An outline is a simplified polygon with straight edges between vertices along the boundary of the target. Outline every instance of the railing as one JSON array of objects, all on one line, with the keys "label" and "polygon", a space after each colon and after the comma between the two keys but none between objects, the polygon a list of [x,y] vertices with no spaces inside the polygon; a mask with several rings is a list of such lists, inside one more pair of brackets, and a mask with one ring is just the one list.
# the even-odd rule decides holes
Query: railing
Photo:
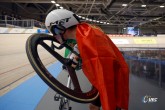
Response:
[{"label": "railing", "polygon": [[33,19],[19,19],[5,15],[4,16],[0,15],[0,27],[11,27],[18,28],[16,27],[25,28],[31,28],[36,27],[41,28],[45,28],[45,27],[44,23],[38,21]]},{"label": "railing", "polygon": [[[122,48],[122,50],[124,53],[125,58],[128,64],[130,69],[130,73],[146,80],[160,87],[165,88],[165,47],[164,49],[154,48],[155,49],[149,48],[134,48],[130,49],[126,48]],[[126,51],[123,50],[128,50]]]}]

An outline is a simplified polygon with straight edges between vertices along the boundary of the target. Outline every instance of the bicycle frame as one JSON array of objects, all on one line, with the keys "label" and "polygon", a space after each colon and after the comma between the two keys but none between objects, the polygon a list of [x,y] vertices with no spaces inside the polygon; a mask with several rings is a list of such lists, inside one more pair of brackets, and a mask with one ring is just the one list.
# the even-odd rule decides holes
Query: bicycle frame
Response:
[{"label": "bicycle frame", "polygon": [[[81,103],[89,103],[97,98],[99,94],[96,88],[93,87],[87,91],[83,92],[81,91],[84,91],[80,88],[80,84],[77,77],[76,70],[71,66],[72,62],[72,60],[68,58],[65,58],[59,54],[56,50],[57,49],[59,50],[65,47],[71,51],[71,53],[73,53],[78,56],[81,56],[76,52],[71,48],[71,47],[64,43],[59,45],[58,47],[59,42],[54,38],[55,37],[50,35],[44,34],[33,34],[27,39],[26,46],[26,50],[27,56],[33,68],[42,80],[50,87],[55,91],[61,95],[67,98],[67,99],[75,101]],[[45,49],[45,52],[49,53],[49,54],[61,63],[66,66],[68,72],[67,72],[69,76],[68,79],[68,83],[65,85],[63,84],[54,77],[53,76],[51,72],[49,72],[43,63],[43,62],[41,59],[39,52],[39,48],[40,46]],[[51,46],[46,42],[48,41],[52,42],[52,44]],[[70,89],[70,88],[72,84],[74,88]],[[54,41],[55,44],[53,44]],[[56,44],[57,42],[57,46]]]}]

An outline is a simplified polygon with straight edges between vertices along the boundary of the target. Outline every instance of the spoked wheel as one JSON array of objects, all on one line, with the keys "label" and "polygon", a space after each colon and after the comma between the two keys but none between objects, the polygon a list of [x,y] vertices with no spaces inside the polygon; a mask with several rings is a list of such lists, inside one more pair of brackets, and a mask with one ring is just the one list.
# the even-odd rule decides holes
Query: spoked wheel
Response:
[{"label": "spoked wheel", "polygon": [[[99,95],[97,89],[96,90],[93,86],[89,91],[83,92],[85,91],[81,90],[80,84],[77,77],[75,69],[68,65],[68,59],[62,57],[56,50],[57,49],[62,49],[62,47],[64,47],[69,48],[65,45],[61,46],[61,45],[58,47],[55,46],[56,49],[55,50],[50,46],[46,43],[48,41],[58,43],[53,36],[45,34],[34,34],[29,37],[26,43],[26,50],[28,58],[32,66],[36,72],[46,84],[50,87],[55,91],[67,98],[74,101],[82,103],[88,103],[96,99],[98,96]],[[39,47],[41,47],[45,50],[53,57],[63,64],[64,65],[65,65],[68,71],[68,75],[69,75],[72,81],[73,89],[67,87],[55,78],[47,69],[44,65],[38,53],[39,53]]]}]

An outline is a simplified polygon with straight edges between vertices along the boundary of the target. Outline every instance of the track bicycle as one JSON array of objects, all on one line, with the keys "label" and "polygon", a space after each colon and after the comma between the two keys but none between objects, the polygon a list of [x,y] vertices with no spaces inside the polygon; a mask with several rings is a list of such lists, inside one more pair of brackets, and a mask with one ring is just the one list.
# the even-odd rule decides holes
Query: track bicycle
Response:
[{"label": "track bicycle", "polygon": [[[76,70],[71,66],[72,62],[72,59],[66,58],[65,58],[56,51],[61,49],[66,48],[70,50],[73,53],[80,57],[80,55],[74,51],[71,47],[66,44],[65,43],[61,44],[52,36],[47,34],[33,34],[27,39],[26,46],[26,52],[29,60],[33,68],[42,80],[50,87],[59,94],[65,97],[70,100],[81,103],[89,103],[96,99],[97,98],[99,94],[96,88],[92,87],[91,88],[89,91],[86,91],[84,92],[81,87],[78,79],[77,76]],[[73,88],[71,88],[65,84],[63,84],[55,77],[54,77],[50,71],[48,71],[44,64],[39,55],[39,48],[41,47],[49,53],[53,58],[57,59],[60,63],[66,67],[68,75],[72,84],[73,86]],[[47,42],[48,41],[53,43],[50,46]],[[81,67],[82,66],[78,67],[81,68]]]}]

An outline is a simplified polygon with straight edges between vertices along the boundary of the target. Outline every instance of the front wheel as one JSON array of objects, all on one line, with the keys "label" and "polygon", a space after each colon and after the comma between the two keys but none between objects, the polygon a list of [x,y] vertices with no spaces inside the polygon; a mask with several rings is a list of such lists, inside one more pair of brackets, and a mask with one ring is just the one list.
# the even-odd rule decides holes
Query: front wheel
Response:
[{"label": "front wheel", "polygon": [[[57,51],[56,53],[56,49],[52,49],[52,47],[48,45],[47,41],[54,42],[56,43],[54,44],[58,44],[54,37],[50,35],[44,34],[34,34],[29,37],[26,43],[26,52],[29,60],[32,66],[36,72],[45,83],[55,91],[71,100],[82,103],[87,103],[91,102],[97,98],[99,94],[96,88],[92,87],[91,88],[89,91],[85,92],[84,93],[81,89],[76,73],[76,72],[72,67],[67,64],[67,59],[62,57]],[[39,48],[41,47],[47,51],[51,56],[55,58],[60,62],[67,67],[68,73],[72,81],[73,87],[74,89],[69,88],[58,81],[47,69],[44,65],[38,53],[39,53]],[[62,48],[57,48],[60,49]]]}]

